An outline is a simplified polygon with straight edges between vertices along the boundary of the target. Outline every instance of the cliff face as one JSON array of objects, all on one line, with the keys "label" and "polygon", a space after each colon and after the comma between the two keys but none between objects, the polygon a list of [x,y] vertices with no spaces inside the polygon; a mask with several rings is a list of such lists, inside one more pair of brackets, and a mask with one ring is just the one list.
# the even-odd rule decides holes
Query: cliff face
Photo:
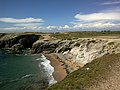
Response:
[{"label": "cliff face", "polygon": [[[42,34],[38,35],[37,34],[19,33],[13,33],[11,34],[0,34],[0,48],[10,48],[13,53],[21,53],[23,49],[30,48],[32,53],[57,53],[59,57],[63,61],[66,68],[67,68],[68,72],[71,72],[78,69],[79,67],[83,67],[85,64],[89,63],[93,60],[107,54],[120,53],[120,44],[119,39],[112,39],[94,38],[85,38],[70,40],[45,40],[40,37],[42,37]],[[48,36],[47,34],[47,38],[52,38]],[[45,34],[43,36],[46,37]]]},{"label": "cliff face", "polygon": [[72,48],[71,45],[73,41],[63,40],[65,41],[56,40],[58,41],[38,41],[34,43],[32,49],[33,53],[40,53],[44,52],[49,53],[62,53],[71,49]]},{"label": "cliff face", "polygon": [[33,43],[39,39],[39,36],[38,35],[30,34],[1,34],[0,43],[0,48],[8,48],[12,50],[12,52],[17,53],[21,53],[22,50],[27,48],[31,48]]},{"label": "cliff face", "polygon": [[[115,86],[114,84],[119,85],[120,78],[119,77],[120,73],[118,72],[120,68],[120,54],[116,54],[119,53],[120,53],[120,39],[113,39],[107,38],[109,39],[99,38],[84,38],[72,40],[49,40],[40,38],[42,37],[41,35],[33,34],[19,34],[15,33],[13,34],[0,34],[0,48],[10,48],[13,53],[21,53],[23,49],[30,48],[32,53],[56,53],[58,56],[62,61],[68,72],[69,72],[72,74],[70,74],[61,82],[56,85],[54,85],[50,88],[51,90],[64,89],[68,89],[76,90],[76,89],[80,90],[84,89],[85,90],[99,90],[97,89],[105,90],[109,90],[109,88],[112,84],[113,85],[112,90],[115,88],[117,90],[119,86]],[[76,72],[72,73],[71,72],[75,71]],[[48,35],[47,38],[50,38]],[[87,85],[88,87],[85,86]],[[106,88],[101,88],[104,87]]]},{"label": "cliff face", "polygon": [[78,69],[79,67],[83,67],[85,64],[89,63],[93,60],[97,58],[102,57],[104,55],[115,53],[119,53],[120,51],[120,45],[119,40],[105,39],[94,39],[90,38],[92,39],[83,39],[71,40],[67,40],[59,41],[61,40],[55,41],[38,41],[33,44],[32,48],[32,52],[35,53],[43,53],[41,52],[48,53],[59,53],[60,59],[62,55],[62,59],[65,64],[65,65],[68,70],[68,72],[71,72]]}]

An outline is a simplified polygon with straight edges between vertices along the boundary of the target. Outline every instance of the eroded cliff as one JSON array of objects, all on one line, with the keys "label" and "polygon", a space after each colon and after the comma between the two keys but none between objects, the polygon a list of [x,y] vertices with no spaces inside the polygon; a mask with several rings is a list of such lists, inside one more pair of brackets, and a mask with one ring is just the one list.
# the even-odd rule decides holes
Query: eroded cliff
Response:
[{"label": "eroded cliff", "polygon": [[[50,37],[47,33],[47,37],[44,33],[44,35],[40,34],[24,34],[26,33],[19,34],[15,33],[13,34],[0,34],[0,48],[8,48],[14,53],[20,53],[25,49],[30,48],[31,53],[55,53],[60,59],[67,70],[70,74],[61,82],[56,85],[54,85],[51,87],[50,88],[51,90],[62,89],[69,89],[75,90],[77,89],[94,90],[92,89],[96,90],[100,89],[105,90],[107,89],[110,90],[109,88],[111,85],[111,90],[114,90],[114,88],[117,90],[119,85],[119,72],[117,73],[113,71],[119,71],[119,65],[120,55],[116,53],[120,53],[120,40],[119,36],[113,38],[109,36],[109,38],[107,37],[99,37],[71,39],[72,40],[66,40],[50,39],[53,37]],[[90,82],[94,82],[94,84],[92,83]],[[47,39],[45,38],[46,36],[47,38]],[[85,86],[88,85],[88,87]],[[115,73],[115,77],[114,75]]]},{"label": "eroded cliff", "polygon": [[[51,37],[47,34],[43,34],[25,33],[11,33],[9,34],[0,34],[0,48],[9,48],[12,53],[21,53],[22,51],[23,50],[27,48],[31,48],[31,53],[56,53],[61,60],[64,64],[64,65],[68,72],[71,72],[76,70],[81,67],[82,67],[86,64],[91,62],[91,61],[95,59],[103,56],[104,55],[116,53],[120,53],[120,39],[118,38],[110,39],[112,38],[82,38],[70,40],[50,40]],[[46,40],[46,37],[49,38],[49,40]]]},{"label": "eroded cliff", "polygon": [[62,40],[50,41],[42,41],[40,40],[34,43],[32,47],[32,53],[43,53],[41,52],[48,53],[57,53],[59,57],[59,58],[63,58],[61,60],[63,61],[65,65],[68,70],[68,72],[71,72],[79,68],[79,67],[83,67],[85,64],[89,63],[93,60],[97,58],[102,57],[104,55],[116,53],[120,53],[120,44],[119,39],[105,39],[91,38],[87,39],[89,38],[85,38],[83,39],[70,40],[66,40],[60,41]]},{"label": "eroded cliff", "polygon": [[33,43],[39,39],[41,37],[39,35],[24,33],[11,33],[9,34],[1,34],[0,39],[0,48],[4,48],[11,49],[11,53],[22,53],[22,49],[23,50],[27,48],[31,48]]}]

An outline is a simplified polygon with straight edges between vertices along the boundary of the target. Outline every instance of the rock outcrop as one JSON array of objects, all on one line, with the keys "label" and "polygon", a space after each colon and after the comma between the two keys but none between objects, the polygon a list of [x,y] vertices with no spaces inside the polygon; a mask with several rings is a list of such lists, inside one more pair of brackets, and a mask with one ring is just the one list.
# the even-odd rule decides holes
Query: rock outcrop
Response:
[{"label": "rock outcrop", "polygon": [[93,60],[107,54],[120,53],[120,44],[119,39],[111,39],[89,38],[85,38],[70,40],[46,40],[48,41],[44,40],[46,38],[40,39],[41,35],[33,34],[26,34],[28,33],[20,34],[15,33],[13,34],[0,34],[0,48],[10,48],[13,54],[14,53],[21,53],[22,51],[23,50],[27,48],[31,48],[31,52],[34,53],[57,53],[59,57],[60,59],[61,57],[62,63],[63,61],[66,68],[67,68],[68,72],[71,72],[78,69],[78,68],[82,67],[86,64],[91,62]]},{"label": "rock outcrop", "polygon": [[[84,81],[88,83],[89,84],[87,81],[91,81],[90,82],[92,86],[93,82],[92,83],[91,80],[95,81],[103,80],[102,83],[100,82],[97,84],[94,85],[97,87],[91,86],[90,88],[92,89],[85,89],[88,90],[93,90],[94,87],[96,90],[101,88],[101,90],[104,89],[100,87],[105,87],[105,89],[103,90],[109,89],[110,84],[111,85],[114,85],[112,88],[113,89],[119,87],[115,85],[116,80],[119,86],[120,85],[118,82],[120,81],[119,77],[118,79],[120,73],[116,73],[118,70],[119,72],[119,66],[120,54],[116,54],[119,53],[120,53],[120,39],[114,39],[106,38],[108,39],[100,38],[83,38],[71,40],[49,40],[50,37],[46,37],[48,38],[48,41],[45,37],[44,39],[45,35],[42,40],[41,38],[42,36],[41,35],[33,34],[18,34],[16,33],[12,34],[0,34],[0,48],[9,48],[12,52],[13,53],[20,53],[25,49],[30,48],[32,53],[56,53],[61,62],[62,60],[63,64],[69,73],[70,73],[65,82],[65,86],[68,90],[68,86],[70,86],[70,90],[72,85],[74,89],[74,85],[76,85],[75,90],[79,88],[83,87]],[[100,76],[96,73],[98,73],[99,70],[100,72]],[[77,70],[75,73],[71,73],[72,72],[74,71]],[[106,72],[106,76],[104,76],[104,72]],[[62,89],[63,88],[63,84],[61,84]],[[72,79],[73,79],[73,77],[75,82],[74,83]],[[72,82],[71,86],[70,83],[70,82]],[[110,73],[108,72],[109,70],[110,72]],[[96,77],[95,78],[95,79],[92,78]],[[107,59],[108,57],[108,61]],[[83,78],[84,76],[84,80]],[[78,83],[78,87],[77,85]]]},{"label": "rock outcrop", "polygon": [[71,45],[73,41],[67,41],[69,40],[62,41],[59,40],[55,41],[38,41],[33,44],[32,51],[34,53],[40,53],[44,52],[49,53],[62,53],[71,49],[72,48]]},{"label": "rock outcrop", "polygon": [[[85,64],[89,63],[93,60],[107,54],[118,53],[120,52],[120,44],[117,39],[115,42],[114,40],[104,39],[96,39],[90,38],[92,39],[83,39],[71,40],[67,40],[59,41],[61,40],[53,41],[38,41],[33,44],[32,49],[32,53],[43,53],[41,52],[48,53],[58,53],[62,55],[62,58],[63,62],[64,62],[66,67],[69,73],[70,72],[71,72],[78,69],[79,67],[83,67]],[[61,58],[61,57],[59,54],[60,58]]]},{"label": "rock outcrop", "polygon": [[24,34],[12,35],[11,37],[11,34],[5,34],[7,35],[2,35],[0,39],[0,48],[7,48],[12,49],[10,50],[14,53],[21,53],[23,49],[30,48],[31,48],[33,43],[38,40],[40,36],[32,34]]}]

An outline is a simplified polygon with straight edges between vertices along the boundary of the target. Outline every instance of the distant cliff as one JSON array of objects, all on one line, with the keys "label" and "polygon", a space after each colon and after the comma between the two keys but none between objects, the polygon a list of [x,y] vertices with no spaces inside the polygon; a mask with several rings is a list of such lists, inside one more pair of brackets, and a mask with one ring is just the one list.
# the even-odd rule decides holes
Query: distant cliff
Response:
[{"label": "distant cliff", "polygon": [[22,53],[22,49],[23,50],[27,48],[31,48],[33,43],[38,40],[40,36],[38,35],[33,34],[21,33],[13,33],[9,34],[0,34],[0,48],[4,48],[11,49],[11,52],[14,53]]}]

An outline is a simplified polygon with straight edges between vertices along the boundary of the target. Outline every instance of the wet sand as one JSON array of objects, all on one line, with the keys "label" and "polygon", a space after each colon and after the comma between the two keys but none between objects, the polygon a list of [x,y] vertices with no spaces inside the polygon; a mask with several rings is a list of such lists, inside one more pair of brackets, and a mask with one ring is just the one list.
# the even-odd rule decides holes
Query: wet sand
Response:
[{"label": "wet sand", "polygon": [[50,54],[45,54],[46,57],[49,61],[50,59],[51,64],[54,68],[54,71],[53,76],[55,80],[59,82],[60,81],[64,79],[67,75],[67,71],[66,71],[65,67],[64,67],[62,62],[60,62],[60,60],[56,54],[52,53]]}]

